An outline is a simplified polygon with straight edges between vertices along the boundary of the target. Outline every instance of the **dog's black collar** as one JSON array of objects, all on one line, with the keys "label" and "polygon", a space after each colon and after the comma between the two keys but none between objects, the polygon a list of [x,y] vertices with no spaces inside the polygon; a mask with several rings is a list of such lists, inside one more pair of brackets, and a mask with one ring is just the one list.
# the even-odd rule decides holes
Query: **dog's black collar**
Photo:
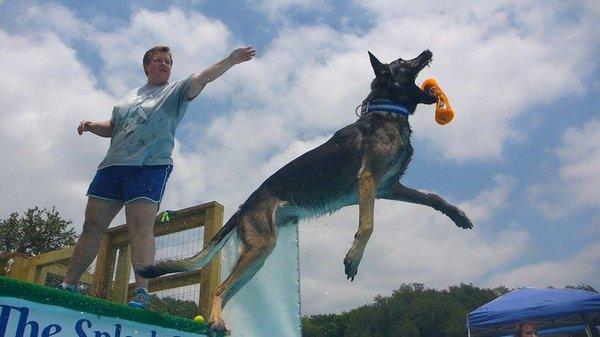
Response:
[{"label": "dog's black collar", "polygon": [[368,113],[374,113],[376,112],[381,113],[385,113],[389,115],[389,113],[401,115],[408,118],[409,114],[408,109],[404,106],[394,102],[387,100],[379,99],[381,100],[365,101],[361,106],[360,115]]}]

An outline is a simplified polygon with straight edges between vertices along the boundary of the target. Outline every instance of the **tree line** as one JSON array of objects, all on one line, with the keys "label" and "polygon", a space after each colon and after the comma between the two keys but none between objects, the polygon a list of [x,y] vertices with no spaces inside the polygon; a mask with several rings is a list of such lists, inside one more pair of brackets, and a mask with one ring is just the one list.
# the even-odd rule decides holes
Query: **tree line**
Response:
[{"label": "tree line", "polygon": [[[376,296],[371,303],[349,311],[338,314],[317,315],[307,316],[302,319],[303,337],[460,337],[467,336],[466,325],[466,318],[468,313],[510,291],[507,287],[501,286],[494,288],[482,288],[469,284],[462,283],[442,290],[427,288],[422,284],[418,283],[403,284],[389,296]],[[588,285],[566,287],[597,292],[594,288]]]},{"label": "tree line", "polygon": [[8,252],[19,252],[31,255],[36,255],[42,253],[59,249],[63,247],[74,245],[76,241],[77,237],[74,229],[66,229],[72,222],[71,220],[63,219],[59,213],[53,206],[51,210],[44,208],[30,208],[21,215],[16,212],[11,213],[8,218],[0,220],[0,254]]}]

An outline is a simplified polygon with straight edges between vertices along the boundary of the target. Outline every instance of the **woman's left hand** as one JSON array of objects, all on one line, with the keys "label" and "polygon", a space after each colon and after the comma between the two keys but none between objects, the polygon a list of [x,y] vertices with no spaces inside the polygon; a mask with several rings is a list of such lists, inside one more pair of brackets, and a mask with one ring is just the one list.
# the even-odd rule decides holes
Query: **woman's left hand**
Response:
[{"label": "woman's left hand", "polygon": [[230,60],[234,63],[232,64],[237,64],[250,60],[255,56],[256,52],[251,46],[246,46],[248,47],[244,47],[236,49],[229,55]]}]

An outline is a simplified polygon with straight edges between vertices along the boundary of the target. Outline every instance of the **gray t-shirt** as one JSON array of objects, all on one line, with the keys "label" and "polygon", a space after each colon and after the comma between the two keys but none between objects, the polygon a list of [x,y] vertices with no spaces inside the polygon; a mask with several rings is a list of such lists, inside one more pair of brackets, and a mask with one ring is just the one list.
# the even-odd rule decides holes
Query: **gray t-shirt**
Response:
[{"label": "gray t-shirt", "polygon": [[174,139],[175,131],[184,115],[189,102],[187,95],[192,75],[186,78],[175,82],[161,85],[151,85],[147,84],[128,93],[115,106],[112,113],[111,121],[114,125],[110,146],[104,159],[97,169],[113,166],[131,165],[132,166],[172,164],[171,154],[174,146]]}]

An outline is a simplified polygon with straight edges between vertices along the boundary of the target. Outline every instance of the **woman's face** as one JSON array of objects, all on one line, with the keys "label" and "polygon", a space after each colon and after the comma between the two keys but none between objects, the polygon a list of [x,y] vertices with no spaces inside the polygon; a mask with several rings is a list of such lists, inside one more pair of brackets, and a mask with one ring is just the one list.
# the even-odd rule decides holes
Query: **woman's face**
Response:
[{"label": "woman's face", "polygon": [[151,84],[158,85],[166,83],[170,79],[171,68],[172,64],[170,55],[166,52],[154,52],[150,58],[148,64],[146,68],[148,79],[148,83]]}]

